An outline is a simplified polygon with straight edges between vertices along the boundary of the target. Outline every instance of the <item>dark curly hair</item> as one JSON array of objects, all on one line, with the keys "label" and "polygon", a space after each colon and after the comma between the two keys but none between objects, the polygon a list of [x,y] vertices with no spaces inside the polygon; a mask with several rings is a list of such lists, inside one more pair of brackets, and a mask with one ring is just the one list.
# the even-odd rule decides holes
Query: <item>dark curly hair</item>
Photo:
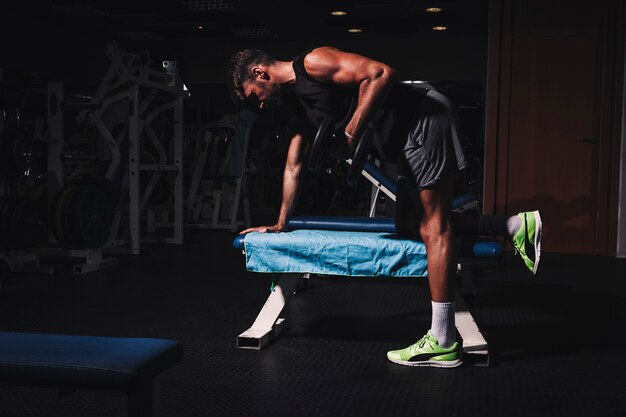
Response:
[{"label": "dark curly hair", "polygon": [[254,80],[254,77],[251,70],[254,65],[272,65],[276,60],[265,52],[257,49],[246,49],[235,53],[230,57],[228,65],[228,86],[231,98],[235,104],[242,105],[246,98],[244,94],[243,86],[244,82]]}]

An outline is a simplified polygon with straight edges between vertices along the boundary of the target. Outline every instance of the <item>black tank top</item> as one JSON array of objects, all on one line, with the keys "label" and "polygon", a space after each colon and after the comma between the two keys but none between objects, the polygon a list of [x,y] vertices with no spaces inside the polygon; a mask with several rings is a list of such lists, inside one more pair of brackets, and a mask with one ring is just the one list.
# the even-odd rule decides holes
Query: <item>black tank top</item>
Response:
[{"label": "black tank top", "polygon": [[[358,102],[358,86],[343,86],[319,81],[310,76],[306,71],[304,65],[304,59],[311,49],[294,58],[293,63],[296,79],[294,93],[302,108],[301,114],[314,126],[319,126],[325,115],[334,114],[336,122],[335,130],[343,130],[352,117]],[[417,104],[428,90],[423,90],[401,83],[396,83],[379,110],[373,116],[369,124],[375,131],[375,144],[382,158],[394,163],[408,136],[409,129],[415,122]]]},{"label": "black tank top", "polygon": [[312,51],[309,50],[295,58],[293,62],[293,66],[296,76],[295,95],[302,105],[306,119],[315,126],[319,126],[325,115],[330,114],[335,115],[336,127],[337,130],[344,128],[349,121],[356,107],[358,99],[358,90],[350,86],[341,86],[336,84],[324,83],[313,78],[306,71],[304,65],[304,57]]}]

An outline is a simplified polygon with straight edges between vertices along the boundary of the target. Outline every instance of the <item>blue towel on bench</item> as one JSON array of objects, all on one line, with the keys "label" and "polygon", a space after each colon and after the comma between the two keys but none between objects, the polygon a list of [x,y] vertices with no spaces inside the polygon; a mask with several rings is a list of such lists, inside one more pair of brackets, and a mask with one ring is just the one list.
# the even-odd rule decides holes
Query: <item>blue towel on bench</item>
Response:
[{"label": "blue towel on bench", "polygon": [[244,242],[246,257],[246,266],[249,271],[271,273],[312,273],[330,275],[375,277],[423,277],[427,275],[427,262],[425,246],[422,242],[400,238],[396,235],[388,233],[378,233],[318,230],[296,230],[283,233],[251,233],[245,236]]}]

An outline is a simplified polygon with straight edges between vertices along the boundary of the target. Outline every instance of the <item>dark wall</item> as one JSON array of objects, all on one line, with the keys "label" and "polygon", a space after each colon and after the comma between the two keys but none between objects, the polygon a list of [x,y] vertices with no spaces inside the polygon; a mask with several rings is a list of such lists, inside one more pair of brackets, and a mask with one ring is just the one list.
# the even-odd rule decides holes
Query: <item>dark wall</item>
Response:
[{"label": "dark wall", "polygon": [[626,40],[626,10],[624,3],[611,0],[578,0],[566,3],[559,0],[495,0],[491,2],[489,72],[486,129],[485,197],[484,208],[487,213],[511,213],[538,207],[545,219],[542,243],[544,251],[607,255],[615,256],[617,238],[622,101],[624,74],[624,47]]},{"label": "dark wall", "polygon": [[97,86],[106,69],[107,59],[104,53],[105,40],[94,36],[78,33],[73,30],[68,30],[54,22],[50,22],[37,17],[29,17],[19,14],[4,11],[0,13],[0,67],[11,72],[18,71],[30,73],[34,81],[62,81],[73,84],[80,85],[84,84]]}]

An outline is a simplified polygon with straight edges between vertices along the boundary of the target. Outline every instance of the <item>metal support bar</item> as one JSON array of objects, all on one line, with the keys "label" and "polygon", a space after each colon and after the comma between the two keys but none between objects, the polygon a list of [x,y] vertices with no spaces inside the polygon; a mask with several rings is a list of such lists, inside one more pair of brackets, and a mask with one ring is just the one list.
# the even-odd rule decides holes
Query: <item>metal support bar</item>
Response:
[{"label": "metal support bar", "polygon": [[463,341],[463,352],[465,357],[469,359],[471,357],[473,364],[487,366],[489,365],[489,360],[488,345],[467,306],[464,299],[461,294],[457,294],[455,318],[457,329]]},{"label": "metal support bar", "polygon": [[118,266],[118,258],[109,258],[107,259],[102,259],[96,262],[87,262],[79,264],[73,266],[72,273],[78,275],[98,270],[109,267]]},{"label": "metal support bar", "polygon": [[183,95],[175,96],[174,119],[174,166],[178,166],[178,170],[175,175],[174,188],[174,241],[179,244],[183,244],[184,216],[183,159],[184,155],[183,142],[184,138],[183,99]]},{"label": "metal support bar", "polygon": [[379,194],[380,190],[380,188],[375,186],[376,185],[372,185],[372,193],[370,201],[370,207],[369,216],[370,218],[374,218],[376,214],[376,207]]},{"label": "metal support bar", "polygon": [[67,249],[56,247],[46,247],[40,249],[41,255],[52,257],[58,257],[80,259],[84,259],[84,262],[72,266],[72,273],[77,274],[81,274],[101,269],[107,267],[118,266],[118,258],[111,258],[103,259],[103,253],[102,248],[86,249]]},{"label": "metal support bar", "polygon": [[202,204],[197,204],[197,210],[193,210],[196,203],[198,191],[201,181],[203,171],[204,172],[206,160],[207,159],[209,144],[212,138],[212,133],[206,129],[203,134],[199,146],[199,152],[196,152],[192,167],[193,167],[193,171],[192,180],[189,189],[186,204],[188,211],[187,219],[197,219],[199,212],[201,209]]},{"label": "metal support bar", "polygon": [[121,162],[121,152],[117,140],[113,137],[111,132],[102,119],[102,116],[107,109],[114,104],[122,100],[127,100],[130,92],[129,90],[125,90],[104,100],[101,109],[95,112],[88,113],[89,121],[96,127],[105,143],[107,144],[111,153],[111,162],[108,168],[105,177],[111,181],[116,174]]},{"label": "metal support bar", "polygon": [[297,288],[302,276],[295,274],[282,274],[261,310],[253,324],[249,329],[242,333],[237,338],[237,347],[239,348],[259,350],[267,344],[282,331],[284,319],[278,318],[283,309]]},{"label": "metal support bar", "polygon": [[161,417],[161,387],[160,378],[158,377],[151,381],[142,381],[130,387],[128,394],[128,417]]},{"label": "metal support bar", "polygon": [[128,177],[129,191],[129,214],[130,232],[131,250],[134,252],[139,252],[141,246],[140,235],[140,203],[141,199],[140,188],[140,183],[139,150],[140,146],[139,139],[139,87],[135,85],[129,90],[129,161]]},{"label": "metal support bar", "polygon": [[7,253],[0,253],[0,258],[7,264],[8,264],[12,271],[16,273],[22,273],[46,275],[57,275],[64,269],[56,265],[41,265],[40,262],[38,250],[27,249],[29,250],[11,251]]},{"label": "metal support bar", "polygon": [[165,165],[155,164],[140,164],[140,170],[143,171],[156,171],[175,172],[179,172],[181,166],[177,165],[169,165],[163,164]]},{"label": "metal support bar", "polygon": [[[235,194],[232,208],[231,212],[230,227],[230,232],[236,232],[238,224],[238,219],[239,207],[242,194],[242,189],[246,184],[245,180],[246,172],[247,157],[249,145],[250,133],[250,128],[248,128],[245,133],[244,146],[241,166],[239,178],[236,179],[236,183]],[[246,227],[250,227],[250,225],[246,223]],[[245,204],[244,209],[245,211]]]},{"label": "metal support bar", "polygon": [[[378,188],[393,201],[395,202],[396,198],[395,194],[381,183],[364,169],[363,169],[361,173],[362,175],[376,187]],[[345,161],[352,165],[352,159],[348,159]]]},{"label": "metal support bar", "polygon": [[48,133],[47,137],[48,159],[47,165],[48,173],[48,202],[49,208],[48,212],[51,212],[51,205],[54,199],[54,195],[63,187],[63,164],[61,163],[60,156],[63,151],[63,112],[60,106],[63,100],[63,84],[59,82],[52,82],[47,84],[47,103],[48,107],[47,116]]}]

